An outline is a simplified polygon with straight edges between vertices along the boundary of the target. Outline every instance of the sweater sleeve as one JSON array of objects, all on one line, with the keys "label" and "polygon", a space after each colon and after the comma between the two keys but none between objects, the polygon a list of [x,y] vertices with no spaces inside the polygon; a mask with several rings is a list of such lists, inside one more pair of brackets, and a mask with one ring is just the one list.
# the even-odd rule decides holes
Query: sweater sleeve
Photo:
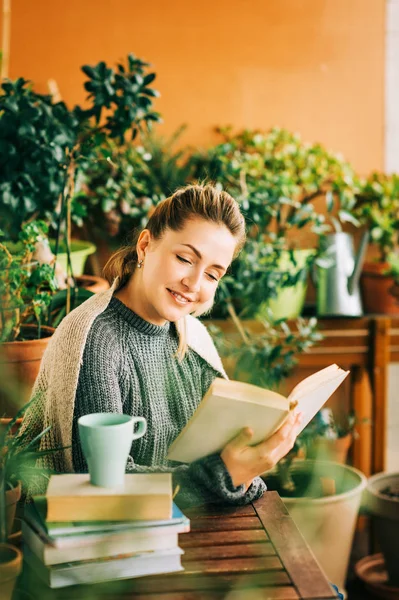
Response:
[{"label": "sweater sleeve", "polygon": [[203,458],[189,465],[184,464],[176,467],[171,467],[162,465],[146,466],[136,464],[130,456],[128,460],[127,472],[172,472],[173,488],[177,492],[176,501],[179,506],[197,506],[209,503],[216,503],[236,505],[245,505],[260,498],[267,489],[265,483],[260,477],[256,477],[246,491],[244,485],[235,487],[227,470],[219,454],[215,454]]}]

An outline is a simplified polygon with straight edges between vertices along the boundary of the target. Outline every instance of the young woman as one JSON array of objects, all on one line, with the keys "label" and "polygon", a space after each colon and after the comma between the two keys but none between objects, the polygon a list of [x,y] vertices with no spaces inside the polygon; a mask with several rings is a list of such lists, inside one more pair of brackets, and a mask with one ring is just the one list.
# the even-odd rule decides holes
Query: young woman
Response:
[{"label": "young woman", "polygon": [[176,500],[180,505],[197,504],[209,501],[242,504],[255,500],[263,494],[265,486],[259,475],[272,468],[293,446],[301,416],[294,413],[273,437],[255,446],[250,446],[252,432],[246,428],[218,454],[207,457],[189,465],[178,465],[166,459],[167,449],[190,418],[215,377],[226,377],[221,361],[205,327],[193,315],[202,314],[212,306],[218,284],[245,242],[245,224],[237,203],[231,196],[211,186],[196,185],[181,189],[158,205],[134,244],[117,252],[105,266],[105,274],[111,285],[110,290],[92,297],[66,317],[56,331],[45,354],[33,393],[41,392],[38,404],[24,419],[24,427],[37,423],[52,426],[42,448],[72,446],[65,451],[52,455],[52,466],[59,471],[88,471],[79,443],[77,421],[84,414],[99,412],[118,412],[146,417],[148,427],[146,435],[133,443],[127,469],[134,472],[172,471],[174,482],[180,490]]}]

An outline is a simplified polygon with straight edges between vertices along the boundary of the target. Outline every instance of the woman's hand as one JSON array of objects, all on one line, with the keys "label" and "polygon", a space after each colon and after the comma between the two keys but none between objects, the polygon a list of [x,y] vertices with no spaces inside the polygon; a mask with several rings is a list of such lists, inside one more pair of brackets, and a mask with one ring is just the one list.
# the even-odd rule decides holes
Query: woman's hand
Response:
[{"label": "woman's hand", "polygon": [[248,488],[254,477],[255,477],[271,469],[291,450],[294,445],[302,418],[302,413],[292,412],[282,426],[269,438],[254,446],[249,446],[253,433],[250,428],[245,428],[230,442],[224,448],[221,453],[221,457],[232,479],[234,485],[238,486],[244,483]]}]

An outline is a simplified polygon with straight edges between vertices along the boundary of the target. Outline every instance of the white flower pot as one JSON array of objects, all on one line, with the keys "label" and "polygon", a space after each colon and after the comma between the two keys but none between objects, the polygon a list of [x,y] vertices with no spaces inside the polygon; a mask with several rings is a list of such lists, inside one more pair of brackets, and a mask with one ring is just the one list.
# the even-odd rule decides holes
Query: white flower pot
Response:
[{"label": "white flower pot", "polygon": [[[336,584],[341,590],[344,588],[349,560],[362,494],[367,484],[367,479],[363,473],[352,467],[328,461],[296,460],[292,467],[293,475],[312,471],[311,481],[307,491],[308,497],[286,497],[280,492],[282,498],[290,514],[315,555],[330,582]],[[320,477],[334,479],[336,491],[331,495],[319,497],[318,491]],[[264,477],[267,485],[267,476]]]}]

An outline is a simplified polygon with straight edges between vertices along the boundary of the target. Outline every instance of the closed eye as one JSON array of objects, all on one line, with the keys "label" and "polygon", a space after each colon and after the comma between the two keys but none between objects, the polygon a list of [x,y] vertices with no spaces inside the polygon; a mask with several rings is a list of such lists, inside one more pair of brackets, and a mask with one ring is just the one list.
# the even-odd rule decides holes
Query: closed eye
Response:
[{"label": "closed eye", "polygon": [[183,263],[187,264],[191,264],[189,265],[193,264],[188,260],[178,255],[176,255],[178,260]]},{"label": "closed eye", "polygon": [[212,280],[216,282],[220,281],[219,280],[218,278],[209,273],[207,273],[207,276]]}]

